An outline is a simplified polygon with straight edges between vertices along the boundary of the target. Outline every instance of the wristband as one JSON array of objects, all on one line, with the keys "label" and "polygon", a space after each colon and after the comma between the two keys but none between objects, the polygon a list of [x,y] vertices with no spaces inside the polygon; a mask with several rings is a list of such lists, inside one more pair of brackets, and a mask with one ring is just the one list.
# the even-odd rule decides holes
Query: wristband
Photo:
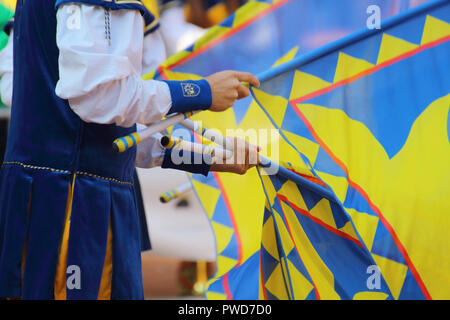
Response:
[{"label": "wristband", "polygon": [[170,114],[175,113],[183,113],[196,110],[205,110],[209,109],[212,103],[212,95],[211,88],[208,82],[204,79],[202,80],[174,81],[164,81],[169,87],[172,100],[172,105],[168,113]]}]

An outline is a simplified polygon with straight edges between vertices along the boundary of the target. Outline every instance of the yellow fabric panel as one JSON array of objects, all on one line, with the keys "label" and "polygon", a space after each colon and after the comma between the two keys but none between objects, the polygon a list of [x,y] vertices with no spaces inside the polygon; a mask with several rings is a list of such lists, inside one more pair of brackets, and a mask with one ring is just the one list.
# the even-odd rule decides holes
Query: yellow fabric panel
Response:
[{"label": "yellow fabric panel", "polygon": [[294,293],[293,298],[295,298],[295,300],[304,300],[314,288],[310,282],[298,271],[292,263],[288,260],[287,262],[289,270],[292,283],[292,285]]},{"label": "yellow fabric panel", "polygon": [[210,300],[227,300],[227,296],[225,294],[213,292],[211,291],[207,291],[206,294],[207,299]]},{"label": "yellow fabric panel", "polygon": [[235,13],[235,17],[233,21],[233,26],[231,27],[235,28],[246,22],[253,17],[257,15],[271,6],[270,4],[254,1],[250,1],[250,2],[238,9]]},{"label": "yellow fabric panel", "polygon": [[300,192],[297,186],[294,182],[290,181],[285,182],[278,192],[280,194],[287,197],[290,201],[298,207],[304,210],[308,210],[306,205]]},{"label": "yellow fabric panel", "polygon": [[207,12],[207,17],[211,24],[215,25],[220,23],[224,20],[229,16],[229,13],[224,3],[219,3],[211,7]]},{"label": "yellow fabric panel", "polygon": [[0,3],[7,7],[9,9],[13,11],[15,11],[16,1],[17,0],[1,0]]},{"label": "yellow fabric panel", "polygon": [[279,299],[282,300],[288,300],[289,298],[288,294],[286,291],[285,281],[284,283],[282,268],[279,262],[277,266],[274,270],[268,279],[267,279],[265,287],[275,296]]},{"label": "yellow fabric panel", "polygon": [[368,62],[364,60],[355,58],[348,55],[344,53],[340,52],[339,55],[334,81],[335,83],[349,78],[369,69],[374,66]]},{"label": "yellow fabric panel", "polygon": [[356,235],[355,228],[353,226],[351,221],[349,221],[344,225],[345,226],[339,229],[339,230],[349,235],[355,239],[359,239],[357,233]]},{"label": "yellow fabric panel", "polygon": [[233,110],[231,108],[224,112],[216,113],[209,111],[203,112],[198,115],[195,115],[192,119],[196,121],[200,121],[202,125],[212,130],[217,131],[225,135],[227,129],[232,129],[236,128],[236,122]]},{"label": "yellow fabric panel", "polygon": [[[442,253],[450,252],[450,243],[447,229],[450,224],[450,216],[445,213],[450,212],[449,184],[450,178],[450,151],[447,133],[447,121],[450,104],[450,94],[433,102],[418,118],[412,126],[408,139],[403,147],[393,158],[389,159],[384,149],[363,124],[348,117],[344,112],[311,105],[300,105],[300,108],[315,130],[324,142],[349,170],[350,178],[366,192],[373,203],[377,205],[383,215],[392,226],[433,298],[438,299],[450,299],[450,286],[442,286],[442,283],[450,283],[450,257]],[[408,212],[407,219],[398,212]],[[392,202],[392,194],[397,198]],[[413,230],[415,237],[410,237]],[[364,239],[364,232],[359,233]],[[372,179],[375,174],[378,179]]]},{"label": "yellow fabric panel", "polygon": [[[416,121],[411,130],[409,137],[402,150],[390,161],[387,173],[382,177],[386,190],[373,197],[377,204],[382,196],[388,197],[396,191],[397,200],[395,206],[389,203],[381,209],[386,219],[390,221],[428,289],[433,299],[450,299],[450,286],[442,283],[450,284],[450,256],[446,253],[450,252],[450,244],[448,230],[450,223],[450,183],[450,150],[447,132],[447,122],[450,105],[450,94],[431,104]],[[398,212],[408,212],[408,219],[402,219]],[[387,182],[388,175],[391,175],[391,183]]]},{"label": "yellow fabric panel", "polygon": [[332,84],[319,78],[315,76],[296,70],[294,76],[292,88],[289,100],[293,100],[324,88]]},{"label": "yellow fabric panel", "polygon": [[398,299],[405,279],[407,270],[408,270],[407,266],[399,263],[395,261],[382,257],[375,254],[371,254],[374,259],[388,285],[391,292],[394,298],[394,299]]},{"label": "yellow fabric panel", "polygon": [[[306,118],[310,123],[320,138],[336,157],[345,164],[348,164],[350,179],[355,181],[355,176],[361,177],[368,181],[376,182],[380,179],[372,179],[373,175],[373,168],[382,168],[381,164],[388,158],[386,151],[361,122],[350,119],[342,110],[325,108],[317,105],[299,104],[298,107]],[[330,175],[318,173],[327,184],[329,179],[332,184]]]},{"label": "yellow fabric panel", "polygon": [[191,180],[193,185],[199,196],[203,206],[209,218],[211,219],[214,213],[216,206],[218,200],[220,196],[220,190],[210,186],[202,183],[195,180]]},{"label": "yellow fabric panel", "polygon": [[262,275],[261,264],[258,271],[258,300],[266,300],[266,297],[264,295],[265,288],[263,288],[262,277]]},{"label": "yellow fabric panel", "polygon": [[227,246],[233,234],[233,229],[213,221],[211,221],[212,226],[213,228],[214,234],[219,235],[221,236],[216,238],[217,252],[219,253],[223,251]]},{"label": "yellow fabric panel", "polygon": [[[166,61],[161,64],[161,67],[165,67],[170,66],[175,63],[185,58],[191,54],[193,53],[189,51],[181,51],[169,57]],[[148,73],[144,75],[141,77],[145,80],[149,80],[153,78],[150,77],[150,73]],[[170,78],[169,78],[171,80],[175,80]],[[164,70],[167,71],[167,70],[168,69]]]},{"label": "yellow fabric panel", "polygon": [[149,80],[154,79],[156,71],[157,70],[154,70],[148,73],[141,77],[145,80]]},{"label": "yellow fabric panel", "polygon": [[293,298],[293,294],[292,292],[293,288],[291,288],[291,279],[290,270],[288,270],[286,259],[285,257],[284,257],[280,259],[280,264],[282,267],[282,271],[284,274],[286,282],[287,287],[287,291],[286,294],[288,295],[288,299],[292,300]]},{"label": "yellow fabric panel", "polygon": [[[24,246],[22,252],[21,271],[21,281],[23,285],[25,269],[26,265],[26,259],[28,240],[28,235],[27,233],[25,240]],[[32,193],[30,193],[28,208],[28,213],[27,211],[28,217],[29,220],[30,218],[31,207],[32,199]]]},{"label": "yellow fabric panel", "polygon": [[322,260],[312,245],[298,220],[293,210],[282,202],[282,207],[291,230],[293,239],[299,255],[305,266],[320,295],[320,299],[327,300],[331,300],[340,299],[340,296],[334,291],[334,279],[333,275],[326,265]]},{"label": "yellow fabric panel", "polygon": [[[258,133],[259,139],[258,144],[262,149],[260,153],[261,155],[273,160],[273,161],[278,162],[282,159],[290,162],[298,166],[305,167],[298,152],[293,149],[280,135],[262,109],[261,109],[254,100],[248,110],[246,115],[239,125],[239,128],[245,131],[249,130]],[[231,121],[231,119],[227,120],[227,114],[221,126],[223,126]],[[267,139],[264,139],[262,133],[266,134]],[[222,132],[227,132],[224,127]],[[208,122],[211,117],[208,114]],[[236,127],[235,121],[232,126]],[[234,120],[234,113],[232,110],[233,118]],[[227,128],[232,128],[231,125]]]},{"label": "yellow fabric panel", "polygon": [[69,236],[70,226],[70,222],[72,209],[72,205],[75,183],[76,175],[73,176],[72,180],[69,186],[68,193],[66,208],[64,228],[60,248],[54,286],[54,294],[55,300],[66,300],[66,279],[67,259]]},{"label": "yellow fabric panel", "polygon": [[270,216],[265,223],[263,227],[262,234],[262,244],[267,252],[276,260],[279,260],[280,255],[278,251],[277,243],[276,238],[274,221],[272,216]]},{"label": "yellow fabric panel", "polygon": [[271,116],[278,127],[281,127],[284,117],[288,105],[288,101],[284,98],[280,96],[276,96],[270,95],[258,89],[254,88],[253,91],[256,98],[263,104],[265,108]]},{"label": "yellow fabric panel", "polygon": [[275,67],[279,65],[287,62],[293,59],[296,55],[298,51],[299,47],[297,46],[293,48],[287,53],[276,61],[272,67]]},{"label": "yellow fabric panel", "polygon": [[206,45],[210,45],[211,41],[225,34],[230,31],[230,29],[226,27],[218,26],[213,26],[213,27],[209,29],[205,35],[195,42],[194,47],[194,51],[198,50]]},{"label": "yellow fabric panel", "polygon": [[219,255],[218,254],[217,261],[217,271],[215,276],[216,278],[221,276],[228,272],[231,269],[237,264],[237,260],[226,257]]},{"label": "yellow fabric panel", "polygon": [[[273,205],[275,197],[276,199],[277,193],[271,181],[269,176],[265,175],[263,175],[261,176],[264,184],[265,191],[267,194],[268,201],[271,207],[272,204]],[[270,209],[269,205],[266,205],[266,207],[269,211]]]},{"label": "yellow fabric panel", "polygon": [[365,292],[358,292],[358,293],[354,295],[353,300],[387,300],[385,299],[389,296],[385,293],[381,292],[367,291],[363,291]]},{"label": "yellow fabric panel", "polygon": [[329,201],[324,198],[318,202],[310,211],[310,214],[326,224],[336,229],[336,225],[331,209]]},{"label": "yellow fabric panel", "polygon": [[194,74],[184,73],[174,72],[170,70],[165,69],[164,72],[168,79],[173,80],[180,80],[178,81],[187,80],[198,80],[202,79],[202,77]]},{"label": "yellow fabric panel", "polygon": [[345,200],[347,192],[348,186],[348,182],[347,178],[343,177],[340,177],[322,172],[317,170],[315,170],[316,174],[324,181],[326,181],[336,195],[339,200],[343,203]]},{"label": "yellow fabric panel", "polygon": [[[265,198],[256,168],[252,168],[244,176],[228,173],[223,173],[219,174],[233,212],[242,245],[242,255],[243,261],[251,257],[254,253],[260,249],[262,228],[261,227],[264,212]],[[246,193],[241,191],[246,189]]]},{"label": "yellow fabric panel", "polygon": [[[242,130],[255,129],[267,129],[274,128],[273,124],[264,112],[258,105],[254,100],[253,100],[247,112],[246,116],[242,120],[239,126]],[[236,127],[236,121],[233,126]],[[253,89],[256,90],[258,89]]]},{"label": "yellow fabric panel", "polygon": [[377,64],[380,64],[386,61],[401,55],[402,54],[412,50],[418,47],[418,46],[414,44],[399,38],[384,33],[382,38],[382,42],[381,42]]},{"label": "yellow fabric panel", "polygon": [[113,265],[113,244],[112,237],[111,220],[110,220],[108,229],[107,242],[107,248],[105,256],[105,260],[99,289],[98,300],[110,300],[111,298],[112,279]]},{"label": "yellow fabric panel", "polygon": [[450,25],[446,22],[430,16],[427,16],[423,32],[421,43],[423,45],[434,41],[444,37],[450,35]]},{"label": "yellow fabric panel", "polygon": [[350,216],[358,232],[369,251],[371,251],[375,235],[377,228],[379,222],[379,218],[365,213],[361,213],[353,209],[346,209]]}]

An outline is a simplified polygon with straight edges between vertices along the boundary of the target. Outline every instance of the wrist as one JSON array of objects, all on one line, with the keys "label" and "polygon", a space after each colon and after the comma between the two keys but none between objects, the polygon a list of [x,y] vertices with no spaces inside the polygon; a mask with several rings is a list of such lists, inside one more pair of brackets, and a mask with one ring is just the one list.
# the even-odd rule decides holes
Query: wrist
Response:
[{"label": "wrist", "polygon": [[212,103],[212,93],[210,85],[207,80],[200,80],[174,81],[163,81],[168,85],[170,92],[172,101],[172,105],[168,113],[182,113],[197,110],[205,110],[209,109]]}]

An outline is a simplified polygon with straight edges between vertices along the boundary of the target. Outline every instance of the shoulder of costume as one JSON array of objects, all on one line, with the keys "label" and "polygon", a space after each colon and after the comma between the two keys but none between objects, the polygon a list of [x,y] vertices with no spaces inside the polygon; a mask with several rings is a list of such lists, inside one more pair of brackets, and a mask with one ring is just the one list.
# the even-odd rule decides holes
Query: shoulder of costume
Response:
[{"label": "shoulder of costume", "polygon": [[12,30],[13,30],[14,21],[14,17],[10,19],[4,27],[4,32],[9,35],[11,31]]},{"label": "shoulder of costume", "polygon": [[146,27],[145,28],[145,33],[154,31],[158,28],[159,24],[157,20],[153,14],[148,10],[141,0],[57,0],[55,4],[56,8],[63,4],[70,3],[79,3],[83,4],[99,6],[113,10],[138,10],[142,15],[144,19]]},{"label": "shoulder of costume", "polygon": [[157,0],[141,0],[143,4],[146,8],[155,18],[153,22],[149,24],[146,24],[144,31],[144,36],[146,36],[150,34],[159,28],[159,20],[160,14],[159,9],[159,5]]}]

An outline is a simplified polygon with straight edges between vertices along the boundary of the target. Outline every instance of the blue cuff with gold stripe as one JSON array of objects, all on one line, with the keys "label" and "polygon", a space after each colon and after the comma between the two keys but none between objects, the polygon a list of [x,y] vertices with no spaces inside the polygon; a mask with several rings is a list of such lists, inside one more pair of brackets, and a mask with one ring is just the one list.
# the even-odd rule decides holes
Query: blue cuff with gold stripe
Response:
[{"label": "blue cuff with gold stripe", "polygon": [[[161,166],[163,168],[175,169],[188,172],[197,174],[201,174],[207,176],[210,170],[212,159],[211,155],[192,152],[180,149],[175,149],[166,149],[165,152],[163,162]],[[173,162],[172,152],[177,152],[179,153],[173,156],[181,160],[189,160],[185,162],[177,163]]]},{"label": "blue cuff with gold stripe", "polygon": [[205,110],[209,109],[212,103],[212,94],[210,85],[205,79],[200,80],[174,81],[163,81],[168,84],[172,100],[172,106],[168,113],[182,113],[197,110]]}]

